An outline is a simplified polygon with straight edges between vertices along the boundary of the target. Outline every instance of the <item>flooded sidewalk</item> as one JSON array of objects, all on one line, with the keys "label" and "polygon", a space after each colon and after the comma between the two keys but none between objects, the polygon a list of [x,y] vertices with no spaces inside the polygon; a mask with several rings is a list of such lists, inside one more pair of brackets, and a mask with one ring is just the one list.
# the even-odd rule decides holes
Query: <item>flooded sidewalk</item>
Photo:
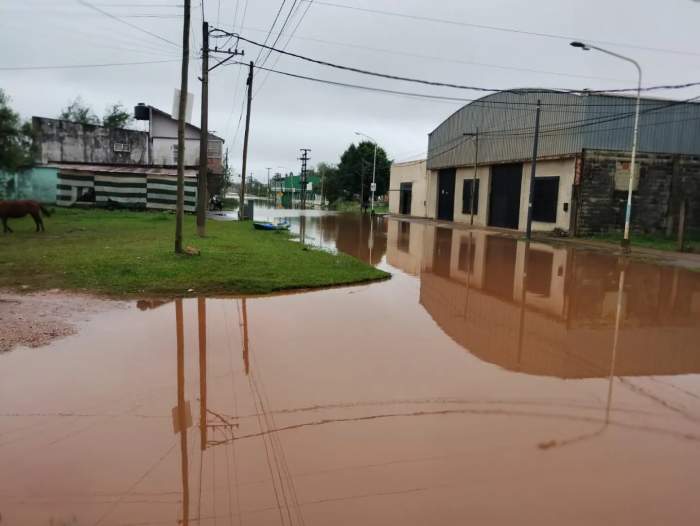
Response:
[{"label": "flooded sidewalk", "polygon": [[340,525],[509,524],[556,525],[625,524],[698,524],[700,512],[695,489],[700,482],[700,274],[673,267],[626,261],[601,253],[419,223],[343,214],[268,212],[269,217],[288,217],[301,242],[350,254],[392,273],[392,280],[368,285],[256,298],[215,298],[130,302],[77,321],[77,332],[38,348],[17,347],[0,355],[0,511],[2,524],[121,525],[171,524]]}]

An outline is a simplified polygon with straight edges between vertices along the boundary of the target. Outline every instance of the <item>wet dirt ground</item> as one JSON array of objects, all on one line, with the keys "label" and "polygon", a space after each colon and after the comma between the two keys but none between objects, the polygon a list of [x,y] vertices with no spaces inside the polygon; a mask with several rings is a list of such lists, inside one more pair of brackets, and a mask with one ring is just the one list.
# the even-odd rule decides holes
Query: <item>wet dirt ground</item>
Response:
[{"label": "wet dirt ground", "polygon": [[77,324],[78,332],[39,348],[17,348],[0,356],[0,524],[134,525],[169,524],[329,525],[520,524],[544,525],[697,524],[700,520],[700,334],[700,274],[658,265],[621,261],[601,253],[518,241],[476,231],[460,231],[381,218],[372,224],[355,216],[315,213],[290,219],[307,244],[345,251],[392,272],[392,280],[369,285],[260,298],[198,298],[166,302],[140,302],[98,313]]}]

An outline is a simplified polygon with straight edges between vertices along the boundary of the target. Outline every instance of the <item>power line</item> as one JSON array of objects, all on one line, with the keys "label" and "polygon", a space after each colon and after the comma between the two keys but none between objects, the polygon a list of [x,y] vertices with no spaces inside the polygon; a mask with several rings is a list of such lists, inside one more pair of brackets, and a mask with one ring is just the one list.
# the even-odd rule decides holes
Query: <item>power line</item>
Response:
[{"label": "power line", "polygon": [[37,70],[71,69],[76,69],[99,68],[121,66],[154,64],[175,62],[179,62],[181,59],[168,59],[147,61],[125,62],[112,63],[92,64],[57,65],[20,66],[8,66],[0,67],[0,71],[14,71]]},{"label": "power line", "polygon": [[[446,82],[433,81],[411,77],[392,75],[334,63],[305,56],[269,46],[236,34],[239,40],[258,46],[262,49],[269,49],[278,53],[309,62],[347,71],[376,77],[435,86],[483,92],[506,92],[515,93],[522,92],[522,90],[505,89],[466,85]],[[614,93],[636,91],[636,87],[632,88],[597,90],[580,90],[565,88],[553,89],[549,91],[558,91],[564,93]],[[644,87],[640,90],[646,92],[667,89],[681,89],[700,85],[699,81],[686,83]],[[217,30],[221,33],[219,37],[231,35],[223,30]]]},{"label": "power line", "polygon": [[546,38],[569,41],[578,40],[588,41],[593,43],[665,53],[695,56],[700,56],[700,53],[688,51],[651,47],[605,40],[589,39],[574,36],[524,30],[516,28],[470,23],[460,21],[429,17],[376,9],[365,8],[357,6],[352,6],[324,1],[315,1],[319,5],[357,11],[414,20],[425,21],[444,24],[492,31],[503,32]]},{"label": "power line", "polygon": [[[281,13],[286,2],[286,0],[282,0],[282,1],[271,26],[265,39],[263,45],[267,43]],[[256,58],[254,62],[258,62],[263,52],[263,48],[261,47]]]},{"label": "power line", "polygon": [[[271,46],[274,49],[283,33],[286,26],[289,21],[292,14],[297,6],[299,0],[293,0],[292,5],[288,12],[284,21],[283,22],[275,39]],[[261,65],[265,65],[270,56],[272,52],[271,48],[263,60]]]},{"label": "power line", "polygon": [[[318,78],[260,66],[253,66],[257,69],[276,74],[324,84],[386,94],[428,99],[432,100],[463,103],[470,103],[475,106],[513,111],[518,110],[530,111],[530,107],[536,106],[536,102],[519,101],[492,100],[444,96],[431,94],[387,89],[364,85],[341,82]],[[584,104],[580,101],[568,103],[546,102],[542,103],[542,107],[552,107],[559,111],[559,109],[568,107],[570,112],[584,112],[593,107],[616,107],[627,108],[634,100],[630,98],[624,96],[623,101],[612,103],[588,103]],[[641,105],[659,105],[661,101],[647,100],[642,100]],[[523,91],[523,93],[545,93],[550,90],[532,90],[531,92]],[[226,65],[248,65],[242,62],[232,62]]]},{"label": "power line", "polygon": [[180,48],[180,45],[162,36],[140,27],[127,21],[122,18],[112,14],[84,0],[75,0],[80,4],[101,14],[141,32]]}]

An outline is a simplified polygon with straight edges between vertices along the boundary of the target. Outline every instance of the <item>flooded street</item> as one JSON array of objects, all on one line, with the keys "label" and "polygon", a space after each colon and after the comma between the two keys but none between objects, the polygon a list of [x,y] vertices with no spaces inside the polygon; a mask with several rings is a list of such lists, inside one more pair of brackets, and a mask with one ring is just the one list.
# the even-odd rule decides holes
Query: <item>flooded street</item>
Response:
[{"label": "flooded street", "polygon": [[700,273],[640,262],[625,264],[603,253],[520,241],[481,231],[454,230],[423,223],[333,213],[255,210],[267,219],[287,217],[306,244],[351,254],[392,273],[391,280],[368,285],[256,298],[198,298],[172,301],[136,300],[78,323],[78,332],[39,348],[18,347],[0,355],[0,517],[1,525],[126,525],[177,524],[322,525],[529,524],[536,525],[699,524],[700,511]]}]

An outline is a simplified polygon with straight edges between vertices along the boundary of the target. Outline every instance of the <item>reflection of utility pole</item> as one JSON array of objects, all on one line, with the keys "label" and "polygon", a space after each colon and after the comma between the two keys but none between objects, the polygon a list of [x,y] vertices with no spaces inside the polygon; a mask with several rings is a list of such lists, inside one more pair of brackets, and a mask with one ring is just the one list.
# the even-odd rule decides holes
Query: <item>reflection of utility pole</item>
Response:
[{"label": "reflection of utility pole", "polygon": [[243,355],[244,367],[246,376],[250,375],[249,374],[249,353],[248,330],[247,313],[246,298],[243,298],[242,301],[243,334]]},{"label": "reflection of utility pole", "polygon": [[206,300],[203,296],[198,298],[198,325],[199,347],[199,367],[200,399],[200,446],[202,450],[206,449],[207,441],[207,430],[206,426],[207,412],[207,375],[206,322]]},{"label": "reflection of utility pole", "polygon": [[518,351],[516,364],[517,366],[517,370],[520,370],[522,359],[524,332],[525,310],[525,305],[528,277],[528,264],[530,248],[530,243],[528,239],[525,243],[525,251],[523,273],[521,288],[521,298],[518,340]]},{"label": "reflection of utility pole", "polygon": [[187,433],[188,427],[187,423],[188,419],[185,398],[184,341],[183,316],[182,299],[175,299],[176,319],[177,361],[177,421],[176,432],[180,433],[182,489],[183,493],[183,516],[182,523],[187,526],[189,519],[189,486],[188,463]]}]

